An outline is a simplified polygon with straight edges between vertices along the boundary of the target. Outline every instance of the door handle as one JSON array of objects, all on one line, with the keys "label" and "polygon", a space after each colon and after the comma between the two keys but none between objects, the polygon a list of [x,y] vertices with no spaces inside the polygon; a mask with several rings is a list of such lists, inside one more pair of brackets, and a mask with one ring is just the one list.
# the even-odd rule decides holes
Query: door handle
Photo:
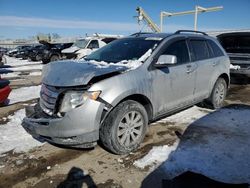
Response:
[{"label": "door handle", "polygon": [[191,73],[192,71],[192,65],[187,65],[186,68],[187,68],[186,73]]},{"label": "door handle", "polygon": [[219,62],[217,61],[215,62],[213,62],[212,65],[215,66],[219,64]]}]

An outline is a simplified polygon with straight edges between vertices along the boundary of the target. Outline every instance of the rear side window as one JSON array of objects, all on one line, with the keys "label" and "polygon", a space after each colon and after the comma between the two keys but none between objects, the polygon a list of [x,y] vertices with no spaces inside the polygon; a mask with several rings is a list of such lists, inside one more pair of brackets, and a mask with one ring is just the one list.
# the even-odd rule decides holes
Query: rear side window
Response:
[{"label": "rear side window", "polygon": [[177,58],[177,63],[184,63],[189,62],[189,55],[187,45],[185,40],[181,40],[176,42],[175,42],[169,45],[166,50],[165,50],[163,54],[166,55],[175,55]]},{"label": "rear side window", "polygon": [[207,41],[209,46],[213,52],[214,57],[219,57],[224,55],[222,51],[219,47],[214,41],[210,40]]},{"label": "rear side window", "polygon": [[205,41],[203,40],[191,40],[190,43],[193,50],[194,56],[196,61],[201,60],[208,59],[209,57],[209,53],[208,48]]}]

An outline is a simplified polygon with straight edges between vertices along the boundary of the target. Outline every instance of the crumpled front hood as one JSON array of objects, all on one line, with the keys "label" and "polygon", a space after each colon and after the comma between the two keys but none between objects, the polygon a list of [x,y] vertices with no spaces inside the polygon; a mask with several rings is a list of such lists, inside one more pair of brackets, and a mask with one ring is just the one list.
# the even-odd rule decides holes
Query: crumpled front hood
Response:
[{"label": "crumpled front hood", "polygon": [[80,49],[80,48],[76,46],[72,46],[72,47],[64,49],[63,51],[62,49],[62,53],[74,53],[78,50]]},{"label": "crumpled front hood", "polygon": [[121,66],[112,65],[103,67],[95,64],[90,63],[86,61],[56,61],[58,62],[53,62],[44,66],[43,71],[42,83],[52,86],[65,87],[87,85],[92,78],[103,75],[116,72],[121,72],[127,70],[128,68]]}]

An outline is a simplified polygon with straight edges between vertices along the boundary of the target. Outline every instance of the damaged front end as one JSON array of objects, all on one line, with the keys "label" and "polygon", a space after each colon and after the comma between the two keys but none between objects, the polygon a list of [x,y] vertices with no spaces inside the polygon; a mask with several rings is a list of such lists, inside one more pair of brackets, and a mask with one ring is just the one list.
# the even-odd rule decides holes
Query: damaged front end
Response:
[{"label": "damaged front end", "polygon": [[108,105],[100,97],[101,91],[91,91],[91,85],[100,80],[119,73],[124,67],[112,69],[112,68],[98,70],[94,65],[86,63],[62,62],[58,62],[56,63],[52,63],[46,66],[43,71],[43,77],[39,103],[34,106],[26,107],[26,118],[24,118],[22,125],[28,133],[30,133],[33,137],[45,140],[51,143],[73,147],[93,147],[99,138],[99,132],[100,122],[101,122]]}]

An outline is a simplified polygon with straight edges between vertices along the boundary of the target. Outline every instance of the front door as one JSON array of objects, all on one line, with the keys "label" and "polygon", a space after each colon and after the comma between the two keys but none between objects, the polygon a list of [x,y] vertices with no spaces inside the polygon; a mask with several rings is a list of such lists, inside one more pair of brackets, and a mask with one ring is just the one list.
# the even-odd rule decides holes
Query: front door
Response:
[{"label": "front door", "polygon": [[187,106],[189,104],[193,103],[195,84],[196,72],[197,64],[193,62],[190,62],[190,57],[186,40],[182,39],[176,40],[167,43],[165,49],[159,54],[156,56],[165,55],[175,55],[177,58],[177,63],[173,65],[169,65],[168,67],[160,68],[155,68],[152,70],[150,72],[152,80],[152,85],[153,93],[152,95],[154,107],[156,114],[154,115],[158,116],[162,115],[170,111]]}]

